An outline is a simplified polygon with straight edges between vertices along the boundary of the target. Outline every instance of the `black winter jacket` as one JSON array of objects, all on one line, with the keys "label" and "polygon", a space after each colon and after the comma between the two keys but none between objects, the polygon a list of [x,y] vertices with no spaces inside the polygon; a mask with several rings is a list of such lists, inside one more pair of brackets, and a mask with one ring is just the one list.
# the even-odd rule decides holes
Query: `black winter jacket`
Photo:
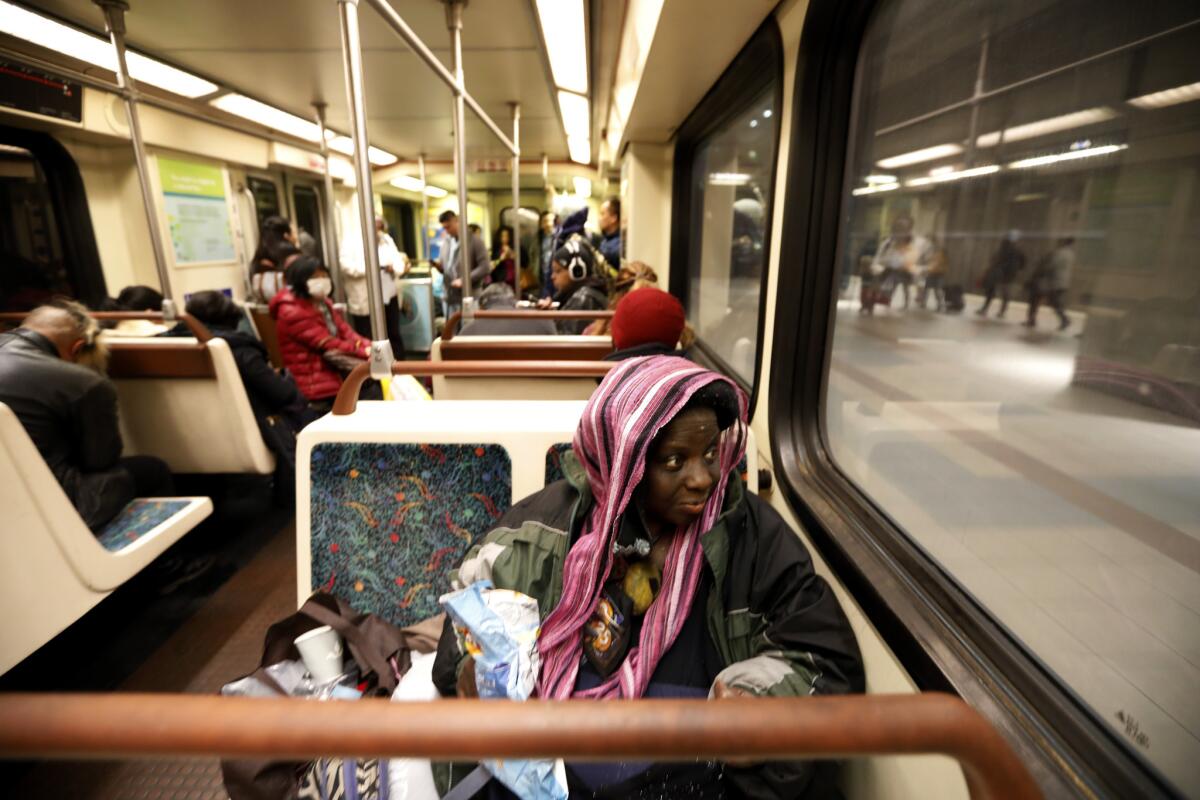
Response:
[{"label": "black winter jacket", "polygon": [[20,329],[0,335],[0,400],[13,410],[83,520],[94,531],[99,531],[136,495],[132,476],[117,465],[122,449],[115,387],[108,379],[90,369],[61,359],[54,344],[46,337],[31,330]]},{"label": "black winter jacket", "polygon": [[[603,279],[595,276],[590,276],[558,293],[554,298],[559,304],[558,310],[569,311],[592,310],[605,310],[608,304],[607,285]],[[592,321],[585,320],[557,320],[556,325],[560,335],[580,335]]]}]

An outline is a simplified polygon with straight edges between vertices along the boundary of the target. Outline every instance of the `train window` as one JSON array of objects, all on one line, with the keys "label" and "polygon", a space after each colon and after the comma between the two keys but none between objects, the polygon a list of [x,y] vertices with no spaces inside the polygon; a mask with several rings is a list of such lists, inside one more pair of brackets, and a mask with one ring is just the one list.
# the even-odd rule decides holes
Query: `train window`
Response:
[{"label": "train window", "polygon": [[271,216],[283,216],[278,189],[274,181],[267,179],[250,176],[246,182],[254,199],[256,217],[260,230],[265,220]]},{"label": "train window", "polygon": [[321,221],[321,200],[317,189],[311,186],[300,184],[292,184],[292,196],[296,217],[294,221],[298,234],[307,233],[316,241],[316,252],[323,253],[323,233]]},{"label": "train window", "polygon": [[768,20],[681,128],[676,148],[671,290],[683,300],[702,355],[750,389],[755,385],[761,341],[763,289],[770,244],[770,227],[782,83],[782,57],[778,30],[773,20]]},{"label": "train window", "polygon": [[840,469],[1126,745],[1181,788],[1200,786],[1200,428],[1200,64],[1200,14],[1189,0],[1078,0],[1012,1],[891,0],[879,3],[866,31],[857,67],[833,303],[833,341],[824,400],[825,440]]}]

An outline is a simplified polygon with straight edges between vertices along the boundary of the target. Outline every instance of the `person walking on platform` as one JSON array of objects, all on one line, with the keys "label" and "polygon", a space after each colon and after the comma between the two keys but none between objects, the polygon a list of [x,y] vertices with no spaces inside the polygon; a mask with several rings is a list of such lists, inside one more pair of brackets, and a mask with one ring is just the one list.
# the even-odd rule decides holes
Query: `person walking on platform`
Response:
[{"label": "person walking on platform", "polygon": [[[914,224],[912,217],[902,214],[894,219],[891,226],[891,236],[884,240],[874,257],[870,270],[879,282],[879,288],[873,300],[889,305],[896,288],[903,287],[904,295],[903,309],[907,309],[910,303],[911,288],[917,271],[928,259],[928,241],[922,237],[913,235]],[[870,313],[874,302],[864,302],[866,313]]]},{"label": "person walking on platform", "polygon": [[[463,285],[463,253],[466,243],[460,237],[460,219],[454,211],[447,210],[440,215],[439,220],[455,244],[442,264],[442,269],[445,280],[446,290],[447,318],[462,309]],[[486,248],[480,236],[473,235],[467,240],[470,244],[470,278],[473,289],[476,293],[482,288],[484,279],[488,277],[492,269]]]},{"label": "person walking on platform", "polygon": [[13,410],[62,488],[89,528],[98,533],[133,499],[140,496],[169,496],[174,493],[172,476],[164,461],[151,456],[121,457],[123,445],[119,429],[116,388],[106,376],[86,366],[101,347],[98,340],[99,327],[79,304],[65,303],[60,306],[42,306],[33,310],[16,330],[0,335],[0,400]]},{"label": "person walking on platform", "polygon": [[998,291],[1001,299],[1001,305],[996,318],[1003,318],[1009,304],[1012,286],[1018,275],[1024,268],[1027,256],[1015,245],[1020,237],[1019,231],[1014,230],[1009,232],[1001,242],[992,259],[990,264],[983,277],[982,284],[985,294],[984,304],[975,312],[981,316],[985,315]]},{"label": "person walking on platform", "polygon": [[1059,240],[1054,250],[1044,258],[1030,280],[1029,293],[1029,312],[1025,325],[1032,328],[1036,326],[1037,313],[1042,301],[1046,300],[1059,317],[1059,332],[1070,327],[1070,320],[1065,311],[1065,296],[1069,288],[1076,256],[1073,237],[1065,237]]}]

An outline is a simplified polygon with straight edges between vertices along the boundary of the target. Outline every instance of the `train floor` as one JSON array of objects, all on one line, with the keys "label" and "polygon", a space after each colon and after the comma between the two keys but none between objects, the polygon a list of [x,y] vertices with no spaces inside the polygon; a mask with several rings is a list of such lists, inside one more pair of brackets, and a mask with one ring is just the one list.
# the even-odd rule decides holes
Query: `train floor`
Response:
[{"label": "train floor", "polygon": [[[292,512],[273,508],[261,492],[248,492],[236,481],[221,486],[226,503],[215,497],[216,512],[138,576],[118,590],[70,628],[0,680],[3,691],[87,691],[216,693],[224,683],[251,672],[258,665],[267,626],[295,611],[295,536]],[[69,798],[104,800],[215,800],[226,797],[217,760],[19,762],[0,767],[1,795],[33,800]]]},{"label": "train floor", "polygon": [[982,298],[970,297],[966,314],[877,308],[874,316],[859,315],[856,301],[839,301],[826,406],[828,436],[835,459],[858,484],[955,578],[1054,671],[1112,728],[1181,786],[1200,786],[1200,517],[1200,429],[1193,421],[1071,382],[1087,316],[1071,311],[1071,327],[1059,333],[1051,310],[1043,309],[1037,330],[1021,327],[1028,307],[1014,302],[1005,320],[975,315]]}]

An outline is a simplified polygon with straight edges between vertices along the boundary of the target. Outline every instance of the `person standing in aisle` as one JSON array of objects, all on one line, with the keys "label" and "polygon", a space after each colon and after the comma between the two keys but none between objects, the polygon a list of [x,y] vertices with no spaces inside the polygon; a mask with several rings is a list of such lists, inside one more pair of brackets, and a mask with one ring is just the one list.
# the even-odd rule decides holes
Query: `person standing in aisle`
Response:
[{"label": "person standing in aisle", "polygon": [[460,220],[456,212],[447,210],[440,215],[439,220],[456,245],[443,262],[443,272],[446,283],[447,318],[462,309],[463,285],[463,253],[469,241],[470,259],[470,278],[473,289],[477,292],[482,288],[484,279],[488,277],[492,268],[486,248],[481,237],[476,234],[466,241],[460,240]]},{"label": "person standing in aisle", "polygon": [[551,264],[555,248],[556,232],[558,225],[557,216],[551,212],[547,212],[542,215],[540,233],[540,297],[552,297],[555,291],[551,279]]},{"label": "person standing in aisle", "polygon": [[611,271],[619,271],[621,264],[622,236],[620,226],[621,222],[620,215],[621,211],[620,200],[616,197],[610,197],[600,206],[599,219],[600,230],[603,236],[599,249]]},{"label": "person standing in aisle", "polygon": [[[382,302],[385,314],[387,335],[392,346],[394,359],[404,360],[405,352],[400,327],[400,303],[397,290],[396,278],[405,275],[410,267],[407,255],[399,251],[386,229],[386,221],[381,217],[375,217],[375,230],[381,276]],[[347,303],[352,325],[356,332],[368,339],[372,338],[366,274],[366,260],[363,252],[361,236],[349,236],[342,240],[339,257]]]}]

